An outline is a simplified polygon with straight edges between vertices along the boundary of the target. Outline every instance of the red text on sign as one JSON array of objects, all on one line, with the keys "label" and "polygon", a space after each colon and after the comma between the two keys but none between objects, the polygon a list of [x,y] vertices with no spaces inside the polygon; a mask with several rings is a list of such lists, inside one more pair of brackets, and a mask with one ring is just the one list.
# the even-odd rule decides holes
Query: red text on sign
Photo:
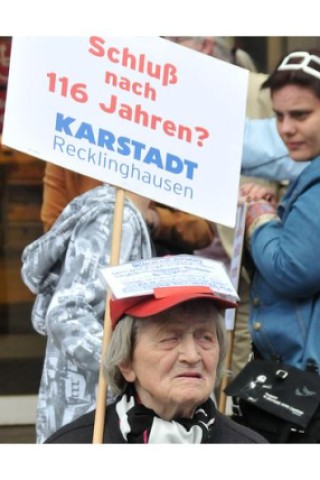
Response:
[{"label": "red text on sign", "polygon": [[70,85],[70,81],[69,81],[68,77],[59,77],[58,79],[56,73],[53,72],[46,74],[49,79],[49,91],[53,93],[58,93],[65,97],[69,96],[74,100],[80,103],[86,103],[88,100],[88,95],[86,91],[86,84],[82,83],[77,83]]}]

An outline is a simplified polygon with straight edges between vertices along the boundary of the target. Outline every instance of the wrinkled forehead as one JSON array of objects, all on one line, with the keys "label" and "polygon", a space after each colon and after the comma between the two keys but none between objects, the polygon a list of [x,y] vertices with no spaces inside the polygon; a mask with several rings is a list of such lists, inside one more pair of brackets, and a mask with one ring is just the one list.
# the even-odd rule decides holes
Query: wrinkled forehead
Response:
[{"label": "wrinkled forehead", "polygon": [[205,319],[204,318],[198,319],[193,316],[186,316],[183,318],[175,316],[174,317],[165,319],[161,318],[156,318],[145,321],[142,325],[138,339],[145,336],[150,340],[156,340],[160,336],[168,333],[189,334],[195,335],[206,332],[216,336],[217,332],[216,323],[212,317]]},{"label": "wrinkled forehead", "polygon": [[217,320],[220,315],[216,307],[213,302],[209,301],[194,300],[190,302],[186,302],[169,309],[165,311],[141,320],[141,324],[146,326],[151,325],[157,325],[157,328],[164,327],[164,328],[176,326],[182,328],[190,328],[191,324],[194,328],[198,326],[202,328],[206,326],[215,329]]}]

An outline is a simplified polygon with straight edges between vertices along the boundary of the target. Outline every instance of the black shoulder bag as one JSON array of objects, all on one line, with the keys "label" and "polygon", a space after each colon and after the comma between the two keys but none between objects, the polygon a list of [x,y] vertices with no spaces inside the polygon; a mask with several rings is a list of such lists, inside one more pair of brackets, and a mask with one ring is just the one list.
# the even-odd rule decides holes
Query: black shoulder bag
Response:
[{"label": "black shoulder bag", "polygon": [[233,397],[233,419],[237,422],[257,431],[271,443],[320,443],[320,376],[316,373],[299,369],[271,360],[262,360],[258,359],[250,361],[232,382],[225,388],[225,393]]}]

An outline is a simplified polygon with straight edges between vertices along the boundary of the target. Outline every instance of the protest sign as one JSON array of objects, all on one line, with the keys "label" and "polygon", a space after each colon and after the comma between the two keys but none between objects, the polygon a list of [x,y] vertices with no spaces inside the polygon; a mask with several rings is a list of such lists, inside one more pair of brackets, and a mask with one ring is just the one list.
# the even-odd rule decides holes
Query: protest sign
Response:
[{"label": "protest sign", "polygon": [[[236,224],[234,234],[233,249],[231,258],[230,269],[229,273],[231,281],[237,291],[238,291],[241,271],[242,265],[242,258],[244,245],[245,229],[245,224],[247,208],[247,203],[243,203],[238,206],[236,220]],[[227,309],[225,313],[225,322],[227,330],[234,330],[235,326],[235,322],[236,312],[234,309]]]},{"label": "protest sign", "polygon": [[[246,202],[238,205],[234,235],[233,248],[229,273],[231,282],[238,292],[242,263],[242,258],[245,239],[245,223],[247,208]],[[227,332],[228,342],[225,364],[226,372],[223,377],[220,384],[219,401],[219,410],[223,413],[225,413],[227,402],[227,397],[225,391],[229,381],[232,364],[233,351],[235,334],[236,319],[237,311],[233,308],[225,310],[225,323]]]},{"label": "protest sign", "polygon": [[222,224],[233,227],[235,222],[239,176],[241,160],[248,73],[243,69],[158,37],[13,37],[2,143],[10,147],[64,167],[147,197],[153,200]]}]

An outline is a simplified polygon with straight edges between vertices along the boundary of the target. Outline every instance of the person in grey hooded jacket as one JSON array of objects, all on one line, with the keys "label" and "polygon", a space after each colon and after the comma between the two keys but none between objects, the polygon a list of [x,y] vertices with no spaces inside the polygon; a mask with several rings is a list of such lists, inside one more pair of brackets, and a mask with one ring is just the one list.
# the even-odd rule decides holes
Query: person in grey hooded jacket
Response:
[{"label": "person in grey hooded jacket", "polygon": [[[32,312],[32,322],[34,329],[39,333],[48,337],[39,392],[36,423],[37,443],[43,443],[51,434],[64,425],[95,408],[102,342],[106,294],[106,290],[98,271],[109,264],[110,258],[114,208],[115,204],[115,189],[107,184],[96,188],[77,197],[68,204],[53,226],[48,232],[25,248],[22,255],[22,279],[32,292],[37,295]],[[119,264],[139,259],[151,257],[151,247],[148,230],[142,214],[146,211],[149,201],[133,194],[130,199],[126,198],[124,206],[120,257]]]}]

